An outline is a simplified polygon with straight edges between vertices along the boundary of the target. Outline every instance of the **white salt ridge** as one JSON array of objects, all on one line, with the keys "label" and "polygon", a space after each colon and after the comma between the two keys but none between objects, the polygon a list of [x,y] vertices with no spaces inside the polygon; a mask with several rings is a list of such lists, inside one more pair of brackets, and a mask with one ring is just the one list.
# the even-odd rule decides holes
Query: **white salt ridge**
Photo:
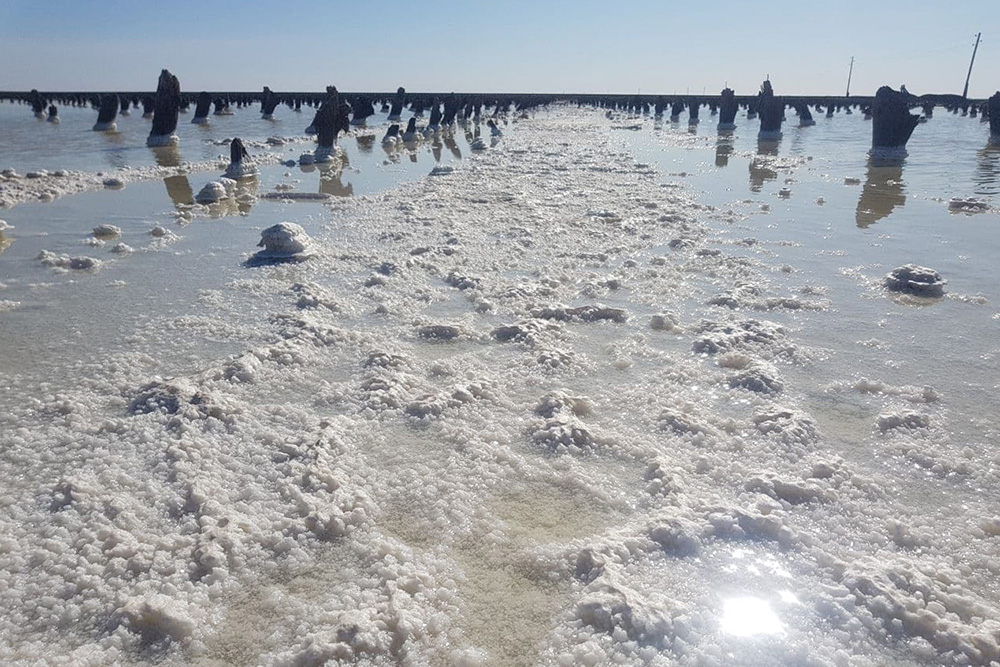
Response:
[{"label": "white salt ridge", "polygon": [[120,237],[122,233],[121,228],[115,225],[109,224],[102,224],[93,228],[93,236],[100,239],[108,239]]},{"label": "white salt ridge", "polygon": [[908,264],[897,268],[888,274],[883,281],[884,286],[892,291],[905,293],[921,297],[941,297],[944,293],[944,287],[947,283],[938,272],[932,269],[912,264]]},{"label": "white salt ridge", "polygon": [[301,260],[311,258],[316,252],[313,242],[302,227],[294,223],[282,222],[263,230],[258,245],[264,249],[256,253],[251,259],[256,260]]},{"label": "white salt ridge", "polygon": [[[907,415],[891,405],[865,417],[870,437],[854,449],[889,450],[887,456],[861,464],[806,406],[794,330],[704,304],[744,283],[766,286],[765,267],[682,250],[644,261],[673,238],[704,238],[702,216],[678,190],[660,188],[585,111],[562,109],[519,124],[506,151],[488,152],[446,178],[428,178],[376,196],[340,202],[302,223],[316,236],[314,260],[246,274],[220,294],[253,295],[252,327],[224,313],[154,317],[150,328],[190,335],[194,326],[243,351],[170,379],[151,377],[148,349],[117,347],[44,389],[14,377],[0,422],[5,444],[0,463],[0,663],[67,664],[441,665],[907,664],[986,665],[1000,658],[1000,601],[993,585],[1000,544],[990,458],[962,457],[929,438],[947,432],[948,414],[930,413],[930,427],[877,429],[877,415]],[[954,472],[974,485],[967,516],[944,516],[903,496],[910,484],[960,484]],[[744,637],[732,609],[778,619],[780,633]],[[784,383],[779,393],[727,381],[746,370]],[[304,232],[284,227],[273,249],[305,246]],[[451,340],[418,335],[424,325],[458,330]],[[582,313],[621,311],[626,317],[586,322]],[[489,200],[481,210],[469,202],[472,191]],[[664,317],[661,332],[650,328],[654,312]],[[900,478],[887,473],[898,453]]]},{"label": "white salt ridge", "polygon": [[102,264],[100,260],[94,258],[83,256],[72,257],[65,254],[57,254],[46,250],[42,250],[37,258],[44,265],[52,268],[72,270],[97,270]]},{"label": "white salt ridge", "polygon": [[233,179],[223,177],[215,181],[211,181],[204,186],[195,197],[195,201],[200,204],[213,204],[229,198],[234,194],[236,183]]},{"label": "white salt ridge", "polygon": [[955,197],[948,201],[948,207],[950,211],[971,214],[986,212],[991,208],[988,202],[980,199]]},{"label": "white salt ridge", "polygon": [[[0,182],[0,206],[9,208],[21,203],[32,201],[51,201],[60,197],[112,187],[123,187],[130,183],[164,179],[176,175],[216,170],[222,168],[217,160],[185,163],[177,167],[150,166],[146,167],[129,167],[116,170],[114,176],[109,177],[101,173],[59,170],[41,175],[35,179],[22,178],[13,170],[4,170],[3,178]],[[282,158],[280,153],[264,152],[254,156],[255,163],[259,166],[278,164]],[[106,186],[105,181],[114,181],[114,186]]]}]

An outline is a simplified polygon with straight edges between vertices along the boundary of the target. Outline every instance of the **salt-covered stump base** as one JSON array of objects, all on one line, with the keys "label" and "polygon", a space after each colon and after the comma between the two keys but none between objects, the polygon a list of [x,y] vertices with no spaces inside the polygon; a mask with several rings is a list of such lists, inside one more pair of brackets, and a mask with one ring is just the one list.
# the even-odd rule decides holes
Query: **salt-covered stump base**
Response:
[{"label": "salt-covered stump base", "polygon": [[234,180],[229,178],[224,177],[206,184],[196,196],[195,201],[200,204],[209,204],[216,203],[231,196],[234,191],[236,184]]},{"label": "salt-covered stump base", "polygon": [[912,264],[908,264],[894,269],[883,279],[883,284],[888,290],[924,297],[942,297],[944,293],[944,285],[948,282],[942,278],[938,272],[932,269]]},{"label": "salt-covered stump base", "polygon": [[894,162],[903,160],[908,156],[908,152],[904,146],[897,146],[895,147],[874,147],[870,149],[869,156],[873,161],[888,162]]},{"label": "salt-covered stump base", "polygon": [[737,126],[735,123],[730,122],[728,123],[718,123],[717,130],[721,132],[726,132],[735,130]]},{"label": "salt-covered stump base", "polygon": [[179,143],[179,137],[175,134],[168,134],[166,135],[149,135],[146,142],[148,147],[160,147],[177,146]]},{"label": "salt-covered stump base", "polygon": [[949,210],[953,212],[971,214],[985,212],[990,209],[989,203],[985,201],[973,198],[964,198],[956,197],[949,200],[948,205]]},{"label": "salt-covered stump base", "polygon": [[257,244],[264,249],[256,253],[246,262],[247,266],[256,266],[268,264],[303,261],[312,257],[316,254],[314,243],[301,226],[290,222],[282,222],[262,230],[261,241]]},{"label": "salt-covered stump base", "polygon": [[[313,161],[318,164],[323,164],[332,162],[340,158],[340,152],[338,147],[328,147],[320,146],[313,152]],[[304,157],[309,154],[305,154],[301,157]],[[300,162],[303,160],[300,157]]]},{"label": "salt-covered stump base", "polygon": [[100,122],[96,123],[93,127],[93,131],[98,131],[113,132],[117,130],[116,122],[112,121],[113,122]]}]

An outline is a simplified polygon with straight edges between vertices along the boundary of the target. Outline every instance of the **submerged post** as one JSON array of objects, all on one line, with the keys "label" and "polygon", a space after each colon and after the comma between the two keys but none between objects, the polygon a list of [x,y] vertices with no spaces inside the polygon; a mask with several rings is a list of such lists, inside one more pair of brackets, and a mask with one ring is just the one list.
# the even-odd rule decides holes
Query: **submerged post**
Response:
[{"label": "submerged post", "polygon": [[764,80],[758,98],[758,111],[760,119],[760,129],[758,135],[758,140],[769,141],[780,139],[782,135],[781,128],[784,111],[784,103],[775,98],[771,84],[769,80]]},{"label": "submerged post", "polygon": [[798,101],[793,105],[799,117],[799,127],[812,126],[816,124],[813,118],[808,104],[803,101]]},{"label": "submerged post", "polygon": [[1000,91],[999,91],[989,98],[987,105],[987,111],[990,129],[990,133],[989,144],[995,146],[1000,146]]},{"label": "submerged post", "polygon": [[359,96],[355,98],[352,107],[352,112],[351,125],[360,126],[366,126],[368,118],[375,114],[374,106],[369,98]]},{"label": "submerged post", "polygon": [[117,130],[115,120],[119,106],[119,100],[117,95],[104,95],[101,99],[98,119],[92,130],[96,131],[113,131]]},{"label": "submerged post", "polygon": [[37,118],[45,118],[45,101],[36,89],[32,89],[29,94],[28,99],[34,114]]},{"label": "submerged post", "polygon": [[155,100],[152,126],[146,145],[151,147],[176,145],[180,141],[175,133],[177,127],[181,98],[179,80],[167,70],[163,69],[159,77]]},{"label": "submerged post", "polygon": [[402,111],[406,100],[406,92],[403,87],[399,87],[393,100],[388,117],[388,121],[396,121],[400,120]]},{"label": "submerged post", "polygon": [[735,94],[733,90],[727,87],[721,91],[721,96],[719,122],[717,129],[719,131],[731,131],[736,129],[735,119],[738,107],[735,98]]},{"label": "submerged post", "polygon": [[47,121],[55,124],[59,124],[60,120],[58,116],[58,108],[54,105],[50,105],[48,108],[48,114]]},{"label": "submerged post", "polygon": [[700,102],[697,98],[693,98],[688,101],[689,121],[689,126],[694,126],[699,124],[699,118]]},{"label": "submerged post", "polygon": [[231,161],[225,172],[225,177],[237,180],[256,175],[260,172],[249,155],[241,139],[237,137],[230,142]]},{"label": "submerged post", "polygon": [[261,107],[262,119],[271,120],[275,109],[279,103],[280,99],[278,95],[274,94],[266,85],[263,89],[261,101]]},{"label": "submerged post", "polygon": [[339,94],[334,86],[328,89],[328,96],[319,110],[314,123],[318,136],[318,145],[314,153],[314,161],[318,163],[332,162],[334,153],[336,138],[340,131],[348,132],[350,127],[349,117],[350,109],[347,104],[340,101]]},{"label": "submerged post", "polygon": [[198,95],[194,117],[192,118],[191,123],[196,124],[208,124],[208,115],[211,107],[212,99],[209,93],[203,91]]},{"label": "submerged post", "polygon": [[883,86],[877,91],[872,108],[873,130],[872,147],[869,154],[872,158],[887,160],[900,160],[907,157],[906,144],[919,121],[919,116],[909,113],[908,96],[887,86]]},{"label": "submerged post", "polygon": [[671,105],[671,113],[670,118],[671,122],[679,122],[680,115],[683,110],[684,106],[682,102],[676,99]]}]

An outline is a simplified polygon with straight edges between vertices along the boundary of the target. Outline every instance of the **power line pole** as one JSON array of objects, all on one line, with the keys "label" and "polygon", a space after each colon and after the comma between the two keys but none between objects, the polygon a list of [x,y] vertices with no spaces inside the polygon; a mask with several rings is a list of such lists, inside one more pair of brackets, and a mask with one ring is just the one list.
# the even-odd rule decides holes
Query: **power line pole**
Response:
[{"label": "power line pole", "polygon": [[965,84],[962,95],[963,99],[967,99],[968,88],[972,70],[977,51],[981,36],[981,32],[977,33],[977,37],[974,48]]},{"label": "power line pole", "polygon": [[846,97],[850,97],[850,87],[853,70],[853,66],[855,58],[853,56],[851,57],[849,73],[847,84]]}]

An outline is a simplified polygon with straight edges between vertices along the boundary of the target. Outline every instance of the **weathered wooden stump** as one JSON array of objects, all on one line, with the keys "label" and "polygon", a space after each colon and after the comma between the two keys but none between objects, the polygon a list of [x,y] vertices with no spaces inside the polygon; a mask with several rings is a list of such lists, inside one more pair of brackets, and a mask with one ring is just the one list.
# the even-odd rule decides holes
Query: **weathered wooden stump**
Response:
[{"label": "weathered wooden stump", "polygon": [[901,160],[907,156],[906,144],[919,122],[919,116],[909,113],[909,96],[894,90],[886,85],[877,91],[871,111],[873,122],[872,147],[868,155],[877,160]]},{"label": "weathered wooden stump", "polygon": [[760,119],[760,129],[757,138],[762,141],[771,141],[780,139],[782,135],[781,126],[784,115],[784,103],[775,98],[771,84],[769,80],[765,80],[758,95],[757,108]]},{"label": "weathered wooden stump", "polygon": [[159,77],[154,107],[152,127],[147,140],[147,146],[161,146],[176,145],[179,140],[175,133],[178,121],[181,99],[179,80],[167,70],[163,69]]},{"label": "weathered wooden stump", "polygon": [[106,95],[101,98],[99,113],[97,122],[92,129],[95,131],[113,131],[117,130],[115,120],[119,106],[119,100],[117,95]]},{"label": "weathered wooden stump", "polygon": [[719,119],[717,130],[722,132],[731,131],[736,129],[735,119],[738,107],[735,98],[735,94],[733,90],[727,87],[721,91],[721,95]]},{"label": "weathered wooden stump", "polygon": [[194,124],[208,124],[208,117],[212,102],[212,99],[209,93],[203,91],[197,97],[195,113],[191,121]]}]

